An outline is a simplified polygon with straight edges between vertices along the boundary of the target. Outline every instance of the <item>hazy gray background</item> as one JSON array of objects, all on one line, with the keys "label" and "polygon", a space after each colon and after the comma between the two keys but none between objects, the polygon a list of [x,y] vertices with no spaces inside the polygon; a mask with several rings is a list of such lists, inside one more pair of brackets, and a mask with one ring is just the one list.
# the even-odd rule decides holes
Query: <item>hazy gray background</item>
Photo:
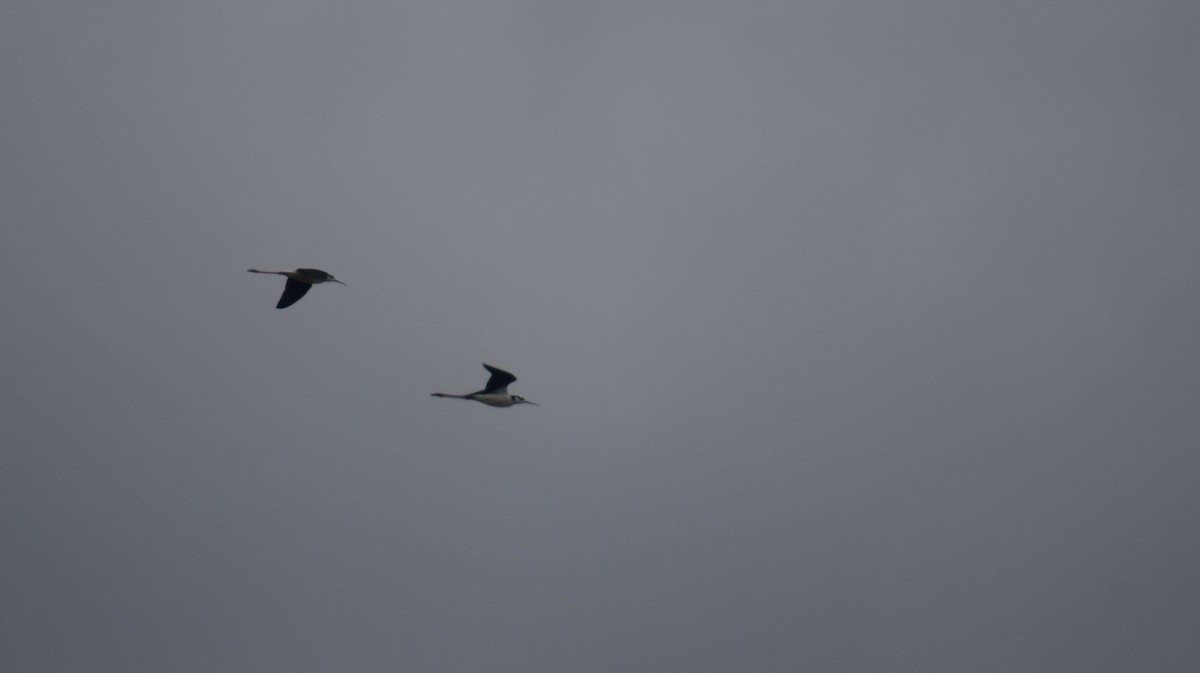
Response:
[{"label": "hazy gray background", "polygon": [[[7,671],[648,671],[1114,671],[1200,671],[1200,362],[1199,5],[1193,2],[820,2],[370,1],[55,2],[9,2],[0,12],[2,213],[0,551],[0,668]],[[486,360],[520,377],[512,390],[544,405],[504,410],[428,396],[481,388]],[[318,287],[292,309],[274,310],[283,279],[246,274],[249,268],[321,267],[350,284]]]}]

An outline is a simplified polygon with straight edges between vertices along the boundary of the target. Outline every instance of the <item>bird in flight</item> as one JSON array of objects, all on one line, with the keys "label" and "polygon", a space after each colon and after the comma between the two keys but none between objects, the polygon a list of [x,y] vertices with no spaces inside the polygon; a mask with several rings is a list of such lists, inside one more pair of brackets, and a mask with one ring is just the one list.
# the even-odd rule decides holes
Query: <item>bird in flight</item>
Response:
[{"label": "bird in flight", "polygon": [[282,309],[288,307],[295,303],[305,295],[313,285],[328,282],[334,282],[345,285],[342,281],[338,280],[328,273],[322,270],[309,268],[302,268],[291,271],[264,271],[251,268],[248,272],[263,274],[274,274],[281,275],[287,278],[284,290],[275,308]]},{"label": "bird in flight", "polygon": [[484,363],[483,366],[491,375],[484,389],[476,392],[464,395],[458,395],[442,393],[431,393],[435,397],[475,400],[493,407],[509,407],[521,404],[528,404],[540,406],[517,395],[511,395],[506,388],[517,380],[515,376],[508,372],[494,367]]}]

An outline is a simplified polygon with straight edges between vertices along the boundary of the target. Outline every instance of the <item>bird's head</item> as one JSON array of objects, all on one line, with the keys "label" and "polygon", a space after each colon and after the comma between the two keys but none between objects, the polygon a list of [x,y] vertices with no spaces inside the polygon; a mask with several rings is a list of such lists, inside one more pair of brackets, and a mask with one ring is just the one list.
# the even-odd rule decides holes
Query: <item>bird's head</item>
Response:
[{"label": "bird's head", "polygon": [[520,396],[514,395],[512,397],[514,405],[523,404],[529,404],[535,406],[541,406]]}]

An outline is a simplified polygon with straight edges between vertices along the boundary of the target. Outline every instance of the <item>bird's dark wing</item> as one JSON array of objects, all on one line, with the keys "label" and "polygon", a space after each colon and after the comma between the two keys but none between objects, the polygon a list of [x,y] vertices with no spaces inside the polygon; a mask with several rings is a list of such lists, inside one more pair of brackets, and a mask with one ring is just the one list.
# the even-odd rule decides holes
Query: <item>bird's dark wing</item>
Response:
[{"label": "bird's dark wing", "polygon": [[303,282],[288,278],[286,282],[284,291],[279,300],[277,308],[282,309],[290,306],[295,303],[305,295],[312,286],[312,284]]},{"label": "bird's dark wing", "polygon": [[491,374],[484,391],[489,393],[504,389],[510,384],[517,380],[515,376],[508,372],[491,366],[485,363],[483,365]]}]

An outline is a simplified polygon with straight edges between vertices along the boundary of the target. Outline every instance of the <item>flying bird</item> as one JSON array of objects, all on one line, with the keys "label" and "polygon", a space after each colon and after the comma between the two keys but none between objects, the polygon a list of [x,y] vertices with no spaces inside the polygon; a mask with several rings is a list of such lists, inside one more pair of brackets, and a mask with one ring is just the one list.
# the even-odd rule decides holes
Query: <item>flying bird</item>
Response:
[{"label": "flying bird", "polygon": [[309,268],[302,268],[291,271],[264,271],[252,268],[247,270],[251,273],[284,275],[287,279],[284,290],[275,308],[281,309],[291,306],[304,296],[311,288],[315,284],[327,282],[334,282],[345,285],[342,281],[338,280],[328,273],[322,270]]},{"label": "flying bird", "polygon": [[458,395],[442,393],[431,393],[435,397],[475,400],[493,407],[509,407],[521,404],[528,404],[540,406],[517,395],[512,395],[507,391],[507,387],[517,380],[515,376],[508,372],[483,363],[483,367],[492,374],[491,375],[484,389],[476,392],[464,395]]}]

